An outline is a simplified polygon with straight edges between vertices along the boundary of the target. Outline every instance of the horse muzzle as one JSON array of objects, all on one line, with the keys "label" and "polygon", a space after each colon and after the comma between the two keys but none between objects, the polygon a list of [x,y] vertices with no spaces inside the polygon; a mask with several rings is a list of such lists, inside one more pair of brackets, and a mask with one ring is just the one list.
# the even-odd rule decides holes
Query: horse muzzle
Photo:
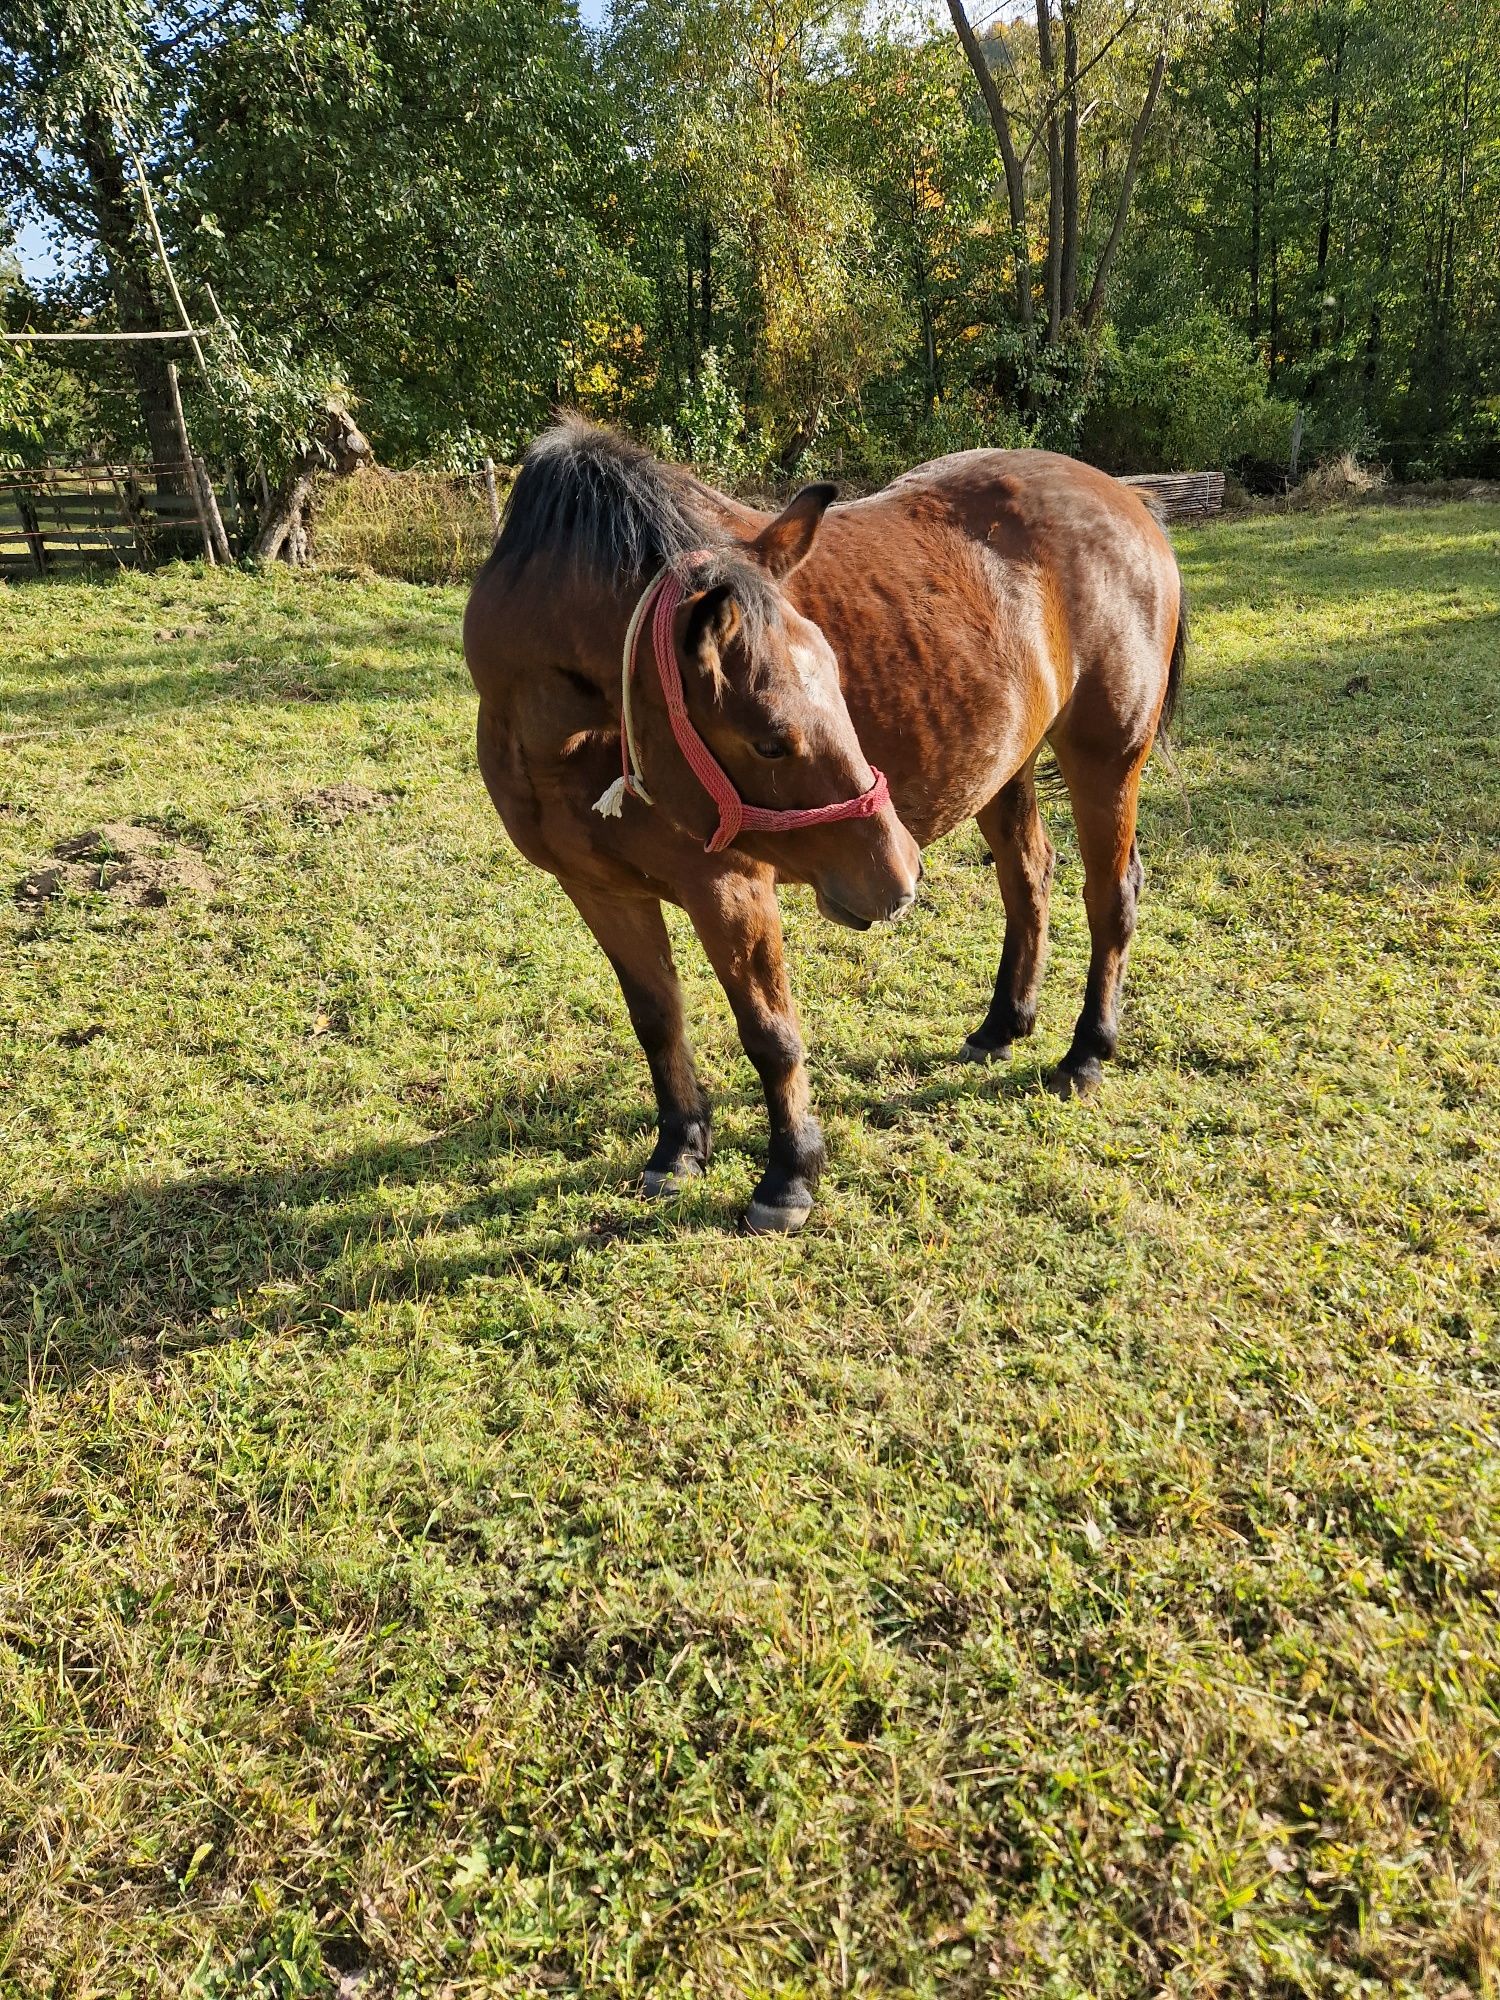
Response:
[{"label": "horse muzzle", "polygon": [[[862,932],[871,928],[874,923],[895,921],[914,905],[917,899],[916,886],[902,894],[897,900],[885,907],[865,913],[853,908],[837,896],[815,885],[815,897],[820,914],[829,920],[849,929]],[[922,877],[919,869],[918,885]]]}]

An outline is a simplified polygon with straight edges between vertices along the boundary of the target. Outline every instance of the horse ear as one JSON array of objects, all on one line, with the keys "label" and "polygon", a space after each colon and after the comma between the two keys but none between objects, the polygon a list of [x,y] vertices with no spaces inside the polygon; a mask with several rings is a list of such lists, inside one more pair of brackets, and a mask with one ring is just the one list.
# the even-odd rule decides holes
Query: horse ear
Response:
[{"label": "horse ear", "polygon": [[725,583],[710,588],[688,601],[688,615],[684,635],[684,653],[716,678],[721,678],[721,657],[740,628],[741,614],[733,595],[732,585]]},{"label": "horse ear", "polygon": [[830,483],[821,482],[807,485],[798,492],[779,516],[769,524],[749,546],[749,554],[774,577],[780,579],[792,573],[809,554],[825,512],[837,495],[837,487]]}]

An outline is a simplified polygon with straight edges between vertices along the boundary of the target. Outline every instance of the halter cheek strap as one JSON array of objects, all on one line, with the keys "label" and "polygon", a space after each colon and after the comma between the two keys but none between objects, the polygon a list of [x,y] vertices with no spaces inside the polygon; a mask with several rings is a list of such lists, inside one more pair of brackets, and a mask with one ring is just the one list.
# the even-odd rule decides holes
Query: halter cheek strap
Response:
[{"label": "halter cheek strap", "polygon": [[[747,804],[688,716],[673,638],[674,615],[686,592],[669,567],[658,572],[635,605],[626,632],[622,656],[621,729],[622,774],[597,801],[593,810],[606,817],[621,817],[627,792],[647,805],[655,804],[641,777],[631,711],[631,683],[642,627],[651,614],[654,658],[674,738],[696,779],[718,808],[719,824],[706,845],[707,853],[722,851],[743,831],[790,831],[876,816],[890,801],[886,776],[876,769],[871,787],[861,795],[828,805],[808,808],[771,809]],[[690,560],[708,554],[698,550]]]}]

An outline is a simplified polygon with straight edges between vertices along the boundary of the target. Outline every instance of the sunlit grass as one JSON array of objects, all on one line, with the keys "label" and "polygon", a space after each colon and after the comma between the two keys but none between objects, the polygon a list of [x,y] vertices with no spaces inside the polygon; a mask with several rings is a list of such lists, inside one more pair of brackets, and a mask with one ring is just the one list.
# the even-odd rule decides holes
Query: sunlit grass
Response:
[{"label": "sunlit grass", "polygon": [[[1454,508],[1231,522],[1180,538],[1196,623],[1176,782],[1153,766],[1141,830],[1148,880],[1119,1061],[1095,1107],[1059,1106],[1036,1086],[1072,1026],[1087,957],[1075,854],[1060,816],[1054,953],[1036,1045],[998,1076],[949,1061],[985,1007],[999,902],[972,830],[935,853],[920,914],[856,939],[788,897],[794,966],[833,1163],[810,1233],[791,1245],[737,1236],[765,1122],[722,998],[676,926],[721,1147],[711,1178],[675,1211],[643,1208],[630,1189],[649,1144],[649,1090],[611,975],[557,890],[508,850],[474,770],[455,590],[188,571],[0,593],[0,881],[18,881],[70,832],[144,818],[204,852],[218,894],[127,913],[100,895],[2,915],[0,1453],[0,1992],[33,1993],[1213,1994],[1485,1994],[1497,1981],[1497,1063],[1496,766],[1500,511]],[[306,795],[349,781],[381,803],[330,825]]]}]

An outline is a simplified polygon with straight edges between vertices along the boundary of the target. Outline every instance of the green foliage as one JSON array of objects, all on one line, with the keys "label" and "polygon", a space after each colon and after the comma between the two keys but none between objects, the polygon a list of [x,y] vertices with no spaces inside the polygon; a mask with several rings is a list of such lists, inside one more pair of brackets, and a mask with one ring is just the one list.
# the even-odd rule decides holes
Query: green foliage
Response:
[{"label": "green foliage", "polygon": [[[745,1240],[734,1225],[765,1145],[760,1090],[691,931],[673,918],[702,1072],[720,1110],[713,1172],[678,1206],[641,1203],[650,1089],[612,973],[557,888],[508,846],[472,762],[473,695],[454,648],[462,594],[355,578],[169,571],[0,591],[0,1824],[8,1903],[0,1991],[12,1996],[602,1996],[1059,2000],[1266,1994],[1419,2000],[1493,1984],[1500,1865],[1496,1817],[1497,1185],[1500,509],[1470,505],[1231,521],[1178,538],[1195,617],[1178,781],[1148,768],[1140,845],[1148,876],[1117,1063],[1094,1107],[1057,1105],[1039,1085],[1069,1035],[1088,965],[1079,862],[1064,810],[1039,1033],[1003,1075],[950,1061],[991,991],[1001,902],[973,830],[932,850],[921,904],[902,925],[855,936],[786,895],[792,967],[833,1162],[814,1224],[796,1243]],[[92,887],[34,914],[7,893],[69,834],[144,819],[201,852],[217,892],[132,910]],[[370,806],[338,818],[328,792],[355,784]]]},{"label": "green foliage", "polygon": [[86,400],[78,377],[48,360],[43,350],[14,345],[0,346],[0,465],[21,465],[42,462],[50,449],[86,449],[90,442]]},{"label": "green foliage", "polygon": [[773,463],[790,470],[834,414],[854,405],[865,382],[887,365],[902,337],[900,294],[884,281],[869,202],[826,134],[825,99],[840,87],[829,75],[829,39],[850,8],[822,0],[683,0],[665,7],[640,1],[615,8],[607,56],[625,139],[644,164],[629,225],[655,287],[655,346],[667,366],[648,387],[664,410],[673,409],[709,347],[737,364],[740,392],[755,428],[766,431]]},{"label": "green foliage", "polygon": [[1008,402],[993,392],[961,386],[928,407],[919,375],[912,374],[897,384],[902,397],[866,398],[866,407],[831,425],[809,455],[808,470],[870,486],[882,484],[913,465],[951,453],[974,449],[1011,449],[1036,445],[1040,441],[1036,422],[1022,419]]},{"label": "green foliage", "polygon": [[700,355],[696,377],[687,384],[672,423],[659,429],[652,441],[664,455],[686,459],[712,478],[729,485],[765,470],[765,446],[748,438],[744,410],[719,350],[709,347]]},{"label": "green foliage", "polygon": [[189,123],[197,144],[179,196],[183,217],[211,212],[216,231],[198,241],[197,260],[247,329],[266,327],[345,372],[378,455],[397,461],[472,456],[472,441],[512,458],[555,400],[606,401],[638,307],[638,285],[599,233],[615,164],[603,145],[587,48],[571,8],[520,1],[442,0],[442,5],[349,6],[332,15],[313,9],[290,23],[278,9],[219,49]]},{"label": "green foliage", "polygon": [[1296,411],[1292,404],[1267,394],[1265,371],[1247,340],[1216,314],[1201,310],[1171,330],[1141,333],[1125,348],[1109,341],[1100,358],[1097,387],[1080,424],[1079,445],[1089,459],[1117,471],[1175,471],[1199,467],[1288,466]]},{"label": "green foliage", "polygon": [[[30,301],[56,324],[157,325],[176,317],[141,210],[130,146],[141,148],[190,310],[210,321],[209,285],[235,331],[213,341],[217,395],[187,383],[193,431],[211,452],[284,461],[338,384],[385,462],[465,470],[487,452],[511,460],[559,402],[671,442],[724,480],[840,463],[861,478],[915,456],[946,434],[1017,436],[1135,466],[1280,458],[1287,405],[1303,410],[1310,451],[1378,456],[1400,472],[1496,471],[1495,425],[1486,413],[1500,366],[1500,2],[1227,0],[1206,10],[1074,0],[1050,22],[1052,56],[1029,7],[989,18],[984,46],[1026,164],[1019,231],[977,83],[943,9],[914,13],[898,0],[618,0],[591,33],[571,0],[293,1],[23,0],[0,47],[0,201],[80,246],[78,268]],[[8,450],[141,444],[172,451],[160,357],[97,349],[67,361],[73,386],[11,376]],[[1051,325],[1047,246],[1059,240],[1052,161],[1069,117],[1055,62],[1071,34],[1083,58],[1073,301]],[[1095,313],[1091,281],[1106,253],[1135,123],[1158,50],[1171,65],[1145,140],[1120,252]]]}]

